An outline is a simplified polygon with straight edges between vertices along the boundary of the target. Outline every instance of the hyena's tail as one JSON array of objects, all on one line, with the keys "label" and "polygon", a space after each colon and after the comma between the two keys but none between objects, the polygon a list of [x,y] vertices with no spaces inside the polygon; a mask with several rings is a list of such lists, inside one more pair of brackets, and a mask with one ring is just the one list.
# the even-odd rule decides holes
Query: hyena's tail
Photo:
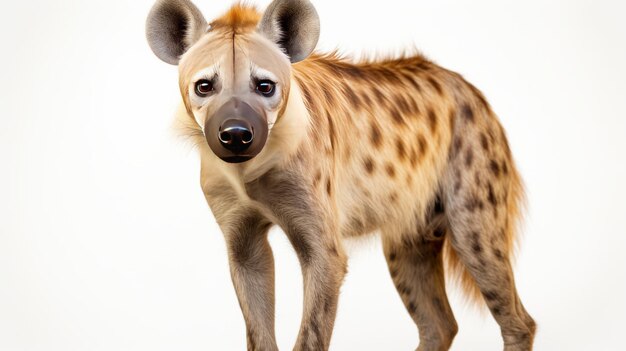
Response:
[{"label": "hyena's tail", "polygon": [[[511,169],[507,210],[508,219],[505,231],[505,241],[507,245],[506,256],[513,264],[519,239],[517,234],[526,205],[526,199],[523,182],[512,161],[509,169]],[[482,295],[474,279],[461,261],[450,242],[449,236],[446,237],[443,250],[443,254],[447,276],[462,289],[468,302],[481,307],[485,305]]]}]

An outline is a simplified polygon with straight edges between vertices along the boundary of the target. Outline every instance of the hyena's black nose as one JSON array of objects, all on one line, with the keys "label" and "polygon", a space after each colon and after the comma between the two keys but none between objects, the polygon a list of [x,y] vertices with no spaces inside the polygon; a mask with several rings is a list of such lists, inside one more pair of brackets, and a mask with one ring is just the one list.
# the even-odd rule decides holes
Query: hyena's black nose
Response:
[{"label": "hyena's black nose", "polygon": [[249,122],[239,119],[228,119],[219,127],[218,137],[220,142],[223,147],[235,153],[239,153],[242,152],[248,148],[254,139],[254,132],[252,127]]}]

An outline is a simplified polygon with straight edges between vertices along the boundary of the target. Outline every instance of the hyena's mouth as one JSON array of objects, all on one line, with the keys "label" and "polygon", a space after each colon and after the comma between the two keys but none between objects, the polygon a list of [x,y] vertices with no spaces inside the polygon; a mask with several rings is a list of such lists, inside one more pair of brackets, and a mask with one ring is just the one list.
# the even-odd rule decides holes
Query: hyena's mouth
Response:
[{"label": "hyena's mouth", "polygon": [[233,156],[229,157],[222,157],[221,159],[229,163],[241,163],[249,160],[254,157],[252,156]]},{"label": "hyena's mouth", "polygon": [[247,161],[256,156],[264,148],[268,134],[268,127],[266,119],[263,113],[260,113],[247,103],[236,98],[233,98],[220,107],[214,115],[209,118],[204,128],[205,136],[210,147],[216,156],[226,162],[233,163],[239,163]]}]

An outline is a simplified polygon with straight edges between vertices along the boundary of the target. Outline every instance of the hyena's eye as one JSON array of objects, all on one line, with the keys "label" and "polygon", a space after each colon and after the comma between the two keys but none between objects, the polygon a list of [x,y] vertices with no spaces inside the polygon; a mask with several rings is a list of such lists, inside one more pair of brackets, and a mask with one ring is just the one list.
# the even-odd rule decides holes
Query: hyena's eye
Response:
[{"label": "hyena's eye", "polygon": [[212,81],[204,79],[200,80],[195,83],[195,92],[198,96],[203,97],[207,97],[212,91],[213,93],[214,87]]},{"label": "hyena's eye", "polygon": [[266,97],[270,97],[274,95],[275,91],[275,85],[277,84],[269,80],[261,80],[257,82],[256,87],[256,91],[260,94]]}]

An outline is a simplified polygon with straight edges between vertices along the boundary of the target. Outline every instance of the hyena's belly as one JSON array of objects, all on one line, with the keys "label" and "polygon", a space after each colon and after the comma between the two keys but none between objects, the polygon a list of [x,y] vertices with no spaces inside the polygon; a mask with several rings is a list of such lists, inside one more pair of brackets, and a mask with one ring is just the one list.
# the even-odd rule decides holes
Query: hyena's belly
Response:
[{"label": "hyena's belly", "polygon": [[425,162],[423,167],[415,168],[381,157],[380,159],[366,158],[365,162],[364,171],[348,173],[343,177],[343,185],[338,188],[338,199],[342,232],[343,236],[354,236],[366,234],[392,227],[401,231],[414,226],[435,197],[439,188],[438,183],[443,167],[436,165],[432,162]]}]

